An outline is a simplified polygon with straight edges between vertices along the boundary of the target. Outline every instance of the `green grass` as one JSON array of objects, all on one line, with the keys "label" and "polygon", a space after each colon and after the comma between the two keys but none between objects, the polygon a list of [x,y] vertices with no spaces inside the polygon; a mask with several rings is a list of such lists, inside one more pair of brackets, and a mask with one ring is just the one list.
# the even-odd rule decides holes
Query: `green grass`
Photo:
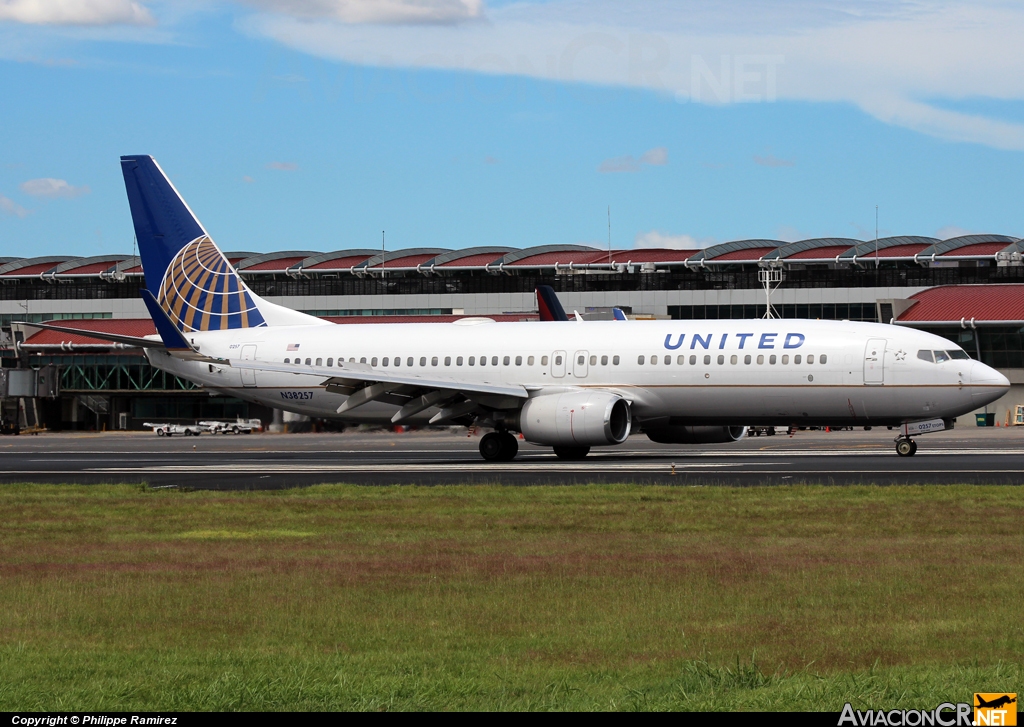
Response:
[{"label": "green grass", "polygon": [[1021,685],[1024,636],[1018,591],[1024,556],[1024,489],[990,487],[890,487],[662,488],[629,486],[376,488],[336,486],[258,493],[148,491],[140,488],[27,486],[0,487],[0,710],[341,709],[839,709],[846,700],[864,708],[932,708],[942,701],[968,701],[973,691],[1013,690]]}]

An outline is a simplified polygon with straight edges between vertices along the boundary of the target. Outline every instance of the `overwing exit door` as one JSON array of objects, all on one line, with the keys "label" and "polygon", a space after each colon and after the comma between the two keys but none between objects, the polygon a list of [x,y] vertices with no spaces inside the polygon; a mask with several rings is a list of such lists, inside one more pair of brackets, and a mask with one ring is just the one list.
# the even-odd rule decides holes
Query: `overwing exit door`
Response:
[{"label": "overwing exit door", "polygon": [[588,374],[588,351],[577,351],[574,355],[574,363],[573,372],[575,377],[580,378],[586,378]]},{"label": "overwing exit door", "polygon": [[552,368],[551,372],[553,377],[557,378],[561,378],[565,376],[566,367],[565,358],[566,356],[565,351],[555,351],[552,355]]}]

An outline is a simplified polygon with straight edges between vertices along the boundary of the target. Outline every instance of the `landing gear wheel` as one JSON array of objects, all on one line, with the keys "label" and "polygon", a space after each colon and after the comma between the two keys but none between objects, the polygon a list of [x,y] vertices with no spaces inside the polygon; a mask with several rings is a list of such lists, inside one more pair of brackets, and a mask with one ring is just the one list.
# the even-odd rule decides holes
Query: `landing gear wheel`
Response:
[{"label": "landing gear wheel", "polygon": [[481,439],[479,446],[480,453],[485,460],[506,462],[514,459],[518,452],[518,443],[514,435],[508,432],[490,432]]},{"label": "landing gear wheel", "polygon": [[917,446],[914,441],[907,439],[901,439],[896,444],[896,451],[899,456],[913,456],[917,450]]},{"label": "landing gear wheel", "polygon": [[156,432],[157,436],[163,436],[165,435],[165,431],[162,429],[157,429]]},{"label": "landing gear wheel", "polygon": [[507,432],[501,433],[502,443],[502,451],[500,461],[512,461],[518,453],[518,442],[514,434]]},{"label": "landing gear wheel", "polygon": [[236,425],[237,426],[233,426],[231,430],[232,434],[237,435],[238,435],[240,431],[238,426]]},{"label": "landing gear wheel", "polygon": [[482,457],[488,461],[501,461],[503,452],[505,448],[502,436],[497,432],[490,432],[482,437],[479,444],[479,450]]},{"label": "landing gear wheel", "polygon": [[556,446],[552,448],[554,452],[560,459],[576,461],[585,459],[589,453],[591,447],[580,447]]}]

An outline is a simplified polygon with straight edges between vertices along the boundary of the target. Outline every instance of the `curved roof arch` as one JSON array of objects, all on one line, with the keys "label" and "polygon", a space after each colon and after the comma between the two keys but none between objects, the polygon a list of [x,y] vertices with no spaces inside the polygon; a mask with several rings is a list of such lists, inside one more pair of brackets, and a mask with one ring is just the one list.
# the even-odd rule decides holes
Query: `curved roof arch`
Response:
[{"label": "curved roof arch", "polygon": [[113,272],[116,273],[137,274],[141,274],[142,270],[141,265],[141,258],[138,256],[128,256],[116,264]]},{"label": "curved roof arch", "polygon": [[[748,251],[771,249],[773,251],[787,243],[779,240],[761,239],[736,240],[735,241],[713,245],[698,252],[689,258],[687,262],[709,262],[727,256],[731,258],[733,254]],[[745,259],[753,261],[763,256],[750,254],[753,256]]]},{"label": "curved roof arch", "polygon": [[52,275],[70,274],[75,275],[96,275],[116,267],[118,263],[128,259],[128,256],[122,255],[109,254],[71,259],[57,265],[48,273]]},{"label": "curved roof arch", "polygon": [[81,259],[74,256],[64,255],[45,256],[17,259],[0,266],[0,275],[37,275],[46,272],[60,264],[70,260]]},{"label": "curved roof arch", "polygon": [[[861,240],[850,238],[825,237],[802,240],[782,245],[774,251],[764,256],[765,259],[786,259],[796,257],[807,259],[819,259],[834,258],[842,252],[861,244]],[[838,252],[828,252],[826,251],[836,250]]]},{"label": "curved roof arch", "polygon": [[287,264],[283,264],[279,266],[267,265],[270,263],[292,259],[299,261],[320,254],[318,251],[283,251],[279,252],[265,253],[251,256],[238,261],[235,267],[237,271],[247,270],[259,267],[262,270],[266,265],[266,269],[283,271],[292,266]]},{"label": "curved roof arch", "polygon": [[[315,268],[321,270],[346,270],[352,267],[357,263],[368,259],[380,253],[376,250],[368,248],[364,249],[350,249],[338,250],[314,255],[304,259],[299,263],[299,267],[304,270]],[[360,258],[345,265],[332,265],[331,263],[342,260],[350,261],[354,258]]]},{"label": "curved roof arch", "polygon": [[601,253],[602,251],[596,248],[590,246],[570,244],[551,244],[531,247],[508,253],[494,263],[505,265],[513,265],[525,261],[529,258],[552,253],[559,253],[563,252],[568,253],[578,252],[589,253]]},{"label": "curved roof arch", "polygon": [[[450,252],[450,249],[438,248],[410,248],[406,249],[391,251],[384,254],[378,253],[359,264],[354,267],[359,268],[369,268],[379,266],[383,264],[386,267],[388,263],[412,257],[420,258],[419,264],[430,261],[438,255]],[[425,256],[430,256],[429,258],[421,259]]]},{"label": "curved roof arch", "polygon": [[[873,257],[877,248],[880,257],[894,257],[892,248],[905,247],[905,256],[910,257],[939,242],[936,238],[920,236],[893,236],[862,242],[855,247],[840,255],[840,259],[851,259],[855,257]],[[891,250],[889,255],[881,255],[882,250]]]},{"label": "curved roof arch", "polygon": [[469,258],[482,260],[487,256],[491,256],[493,260],[486,262],[480,262],[474,266],[482,267],[490,262],[496,262],[500,260],[506,255],[515,251],[514,248],[499,246],[482,246],[450,251],[439,256],[431,262],[436,266],[457,266],[467,262]]},{"label": "curved roof arch", "polygon": [[922,251],[919,256],[923,258],[934,255],[938,256],[967,254],[981,256],[987,254],[992,255],[1007,248],[1017,242],[1016,238],[1001,235],[989,234],[975,234],[955,237],[940,241]]}]

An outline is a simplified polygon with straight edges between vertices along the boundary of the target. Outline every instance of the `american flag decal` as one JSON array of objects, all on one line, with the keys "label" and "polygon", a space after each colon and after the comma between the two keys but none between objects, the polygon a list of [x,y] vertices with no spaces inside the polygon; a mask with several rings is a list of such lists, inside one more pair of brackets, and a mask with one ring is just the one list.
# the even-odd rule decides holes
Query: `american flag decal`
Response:
[{"label": "american flag decal", "polygon": [[298,351],[300,346],[300,344],[296,344],[292,343],[294,344],[288,344],[286,351]]}]

